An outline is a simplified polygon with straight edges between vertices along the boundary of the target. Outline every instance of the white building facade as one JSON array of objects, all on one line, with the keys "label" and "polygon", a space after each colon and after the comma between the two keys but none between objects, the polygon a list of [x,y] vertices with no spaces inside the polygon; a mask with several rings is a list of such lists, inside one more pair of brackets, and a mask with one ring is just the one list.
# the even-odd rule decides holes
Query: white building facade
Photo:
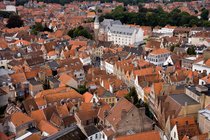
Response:
[{"label": "white building facade", "polygon": [[204,61],[203,60],[198,62],[194,64],[193,63],[192,69],[193,71],[197,71],[201,73],[204,72],[204,69],[207,73],[207,75],[210,74],[210,67],[205,65]]},{"label": "white building facade", "polygon": [[153,51],[148,55],[147,60],[148,61],[151,63],[152,63],[157,66],[163,66],[163,65],[169,57],[171,54],[169,50],[165,49],[158,49]]},{"label": "white building facade", "polygon": [[123,46],[125,45],[127,46],[131,45],[135,45],[136,43],[136,45],[140,44],[143,40],[143,35],[144,31],[142,29],[138,28],[131,27],[126,25],[113,25],[108,28],[107,37],[107,41],[110,41],[114,43],[115,44]]}]

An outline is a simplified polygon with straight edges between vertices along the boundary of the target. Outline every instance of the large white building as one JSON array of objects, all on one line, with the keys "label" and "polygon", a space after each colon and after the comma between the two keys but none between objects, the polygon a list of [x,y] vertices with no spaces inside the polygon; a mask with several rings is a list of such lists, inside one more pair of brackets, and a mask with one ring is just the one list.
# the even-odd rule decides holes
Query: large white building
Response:
[{"label": "large white building", "polygon": [[204,73],[202,72],[206,71],[207,75],[210,74],[210,59],[205,62],[203,60],[193,64],[192,66],[192,70],[195,71],[199,71],[197,72]]},{"label": "large white building", "polygon": [[173,36],[173,32],[175,28],[175,26],[165,26],[165,27],[157,29],[158,28],[154,28],[153,31],[153,33],[161,34],[163,36]]},{"label": "large white building", "polygon": [[103,37],[105,41],[109,41],[114,43],[115,44],[125,46],[123,45],[127,46],[132,45],[136,46],[143,42],[143,35],[144,31],[140,28],[137,28],[126,25],[122,25],[122,24],[119,20],[105,19],[104,20],[104,21],[99,24],[97,17],[94,23],[94,29],[97,30],[98,30],[99,36],[101,35],[105,36]]},{"label": "large white building", "polygon": [[139,28],[136,28],[125,25],[113,25],[108,28],[108,33],[107,31],[108,38],[107,36],[108,40],[106,41],[110,41],[114,43],[114,44],[123,45],[129,46],[130,45],[136,45],[140,44],[143,40],[143,30]]},{"label": "large white building", "polygon": [[152,63],[157,66],[163,66],[163,65],[171,54],[172,53],[168,50],[164,48],[162,48],[154,50],[150,53],[149,54],[147,58],[147,62],[148,60],[151,64]]}]

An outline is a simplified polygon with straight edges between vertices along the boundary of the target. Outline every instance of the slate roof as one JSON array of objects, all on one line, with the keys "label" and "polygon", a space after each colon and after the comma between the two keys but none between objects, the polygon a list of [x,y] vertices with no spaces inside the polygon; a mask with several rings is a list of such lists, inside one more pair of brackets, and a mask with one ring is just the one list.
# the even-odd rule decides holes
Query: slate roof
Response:
[{"label": "slate roof", "polygon": [[123,51],[130,52],[128,53],[134,54],[138,56],[142,55],[144,51],[142,47],[133,47],[125,46],[123,49]]},{"label": "slate roof", "polygon": [[58,132],[58,133],[51,136],[45,139],[46,140],[50,140],[54,139],[59,140],[86,140],[87,137],[83,134],[81,130],[75,125],[75,126],[68,127]]},{"label": "slate roof", "polygon": [[119,20],[108,19],[104,19],[102,23],[101,21],[101,26],[105,26],[104,27],[111,25],[122,25],[121,21]]},{"label": "slate roof", "polygon": [[101,131],[97,130],[99,129],[97,128],[93,125],[88,125],[90,126],[86,126],[84,129],[88,137],[93,135]]},{"label": "slate roof", "polygon": [[199,104],[199,103],[187,95],[183,93],[184,94],[171,94],[170,97],[174,99],[174,100],[183,106],[185,105],[185,103],[186,101],[188,106],[189,105]]},{"label": "slate roof", "polygon": [[124,35],[128,35],[131,36],[136,30],[137,29],[129,26],[123,25],[111,25],[113,26],[109,26],[108,28],[111,33],[120,34]]},{"label": "slate roof", "polygon": [[52,70],[57,69],[59,66],[59,64],[55,61],[51,61],[47,63]]},{"label": "slate roof", "polygon": [[28,81],[29,81],[31,85],[38,85],[42,84],[40,81],[36,80],[33,78],[32,79],[28,79]]}]

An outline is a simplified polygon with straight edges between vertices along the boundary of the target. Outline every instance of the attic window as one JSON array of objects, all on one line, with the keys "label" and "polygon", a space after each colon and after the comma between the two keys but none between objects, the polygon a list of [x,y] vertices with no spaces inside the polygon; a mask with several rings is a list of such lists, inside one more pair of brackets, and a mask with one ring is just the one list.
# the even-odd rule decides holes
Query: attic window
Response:
[{"label": "attic window", "polygon": [[189,121],[184,122],[186,123],[186,125],[190,124],[187,122]]}]

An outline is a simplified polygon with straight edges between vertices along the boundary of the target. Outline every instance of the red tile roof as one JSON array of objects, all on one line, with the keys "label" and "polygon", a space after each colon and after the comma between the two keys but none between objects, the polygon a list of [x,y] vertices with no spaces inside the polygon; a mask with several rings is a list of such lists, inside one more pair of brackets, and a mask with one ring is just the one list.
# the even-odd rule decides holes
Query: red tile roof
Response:
[{"label": "red tile roof", "polygon": [[121,118],[121,114],[123,110],[127,112],[129,112],[132,108],[136,107],[126,99],[125,98],[121,98],[114,107],[110,110],[109,114],[106,118],[106,119],[111,125],[115,126],[120,122]]},{"label": "red tile roof", "polygon": [[116,140],[161,140],[160,135],[161,134],[157,131],[148,131],[150,132],[146,132],[138,133],[130,135],[117,137]]},{"label": "red tile roof", "polygon": [[38,123],[42,120],[46,120],[45,114],[44,114],[43,110],[35,110],[37,111],[32,111],[31,114],[31,118],[32,118]]},{"label": "red tile roof", "polygon": [[91,100],[93,96],[91,93],[87,92],[82,95],[86,103],[89,103]]},{"label": "red tile roof", "polygon": [[41,120],[37,127],[38,127],[38,128],[40,131],[48,133],[50,135],[52,135],[58,132],[59,130],[47,121],[43,120]]},{"label": "red tile roof", "polygon": [[33,121],[33,119],[27,115],[21,112],[17,112],[11,115],[11,122],[17,127],[18,127],[25,124]]}]

